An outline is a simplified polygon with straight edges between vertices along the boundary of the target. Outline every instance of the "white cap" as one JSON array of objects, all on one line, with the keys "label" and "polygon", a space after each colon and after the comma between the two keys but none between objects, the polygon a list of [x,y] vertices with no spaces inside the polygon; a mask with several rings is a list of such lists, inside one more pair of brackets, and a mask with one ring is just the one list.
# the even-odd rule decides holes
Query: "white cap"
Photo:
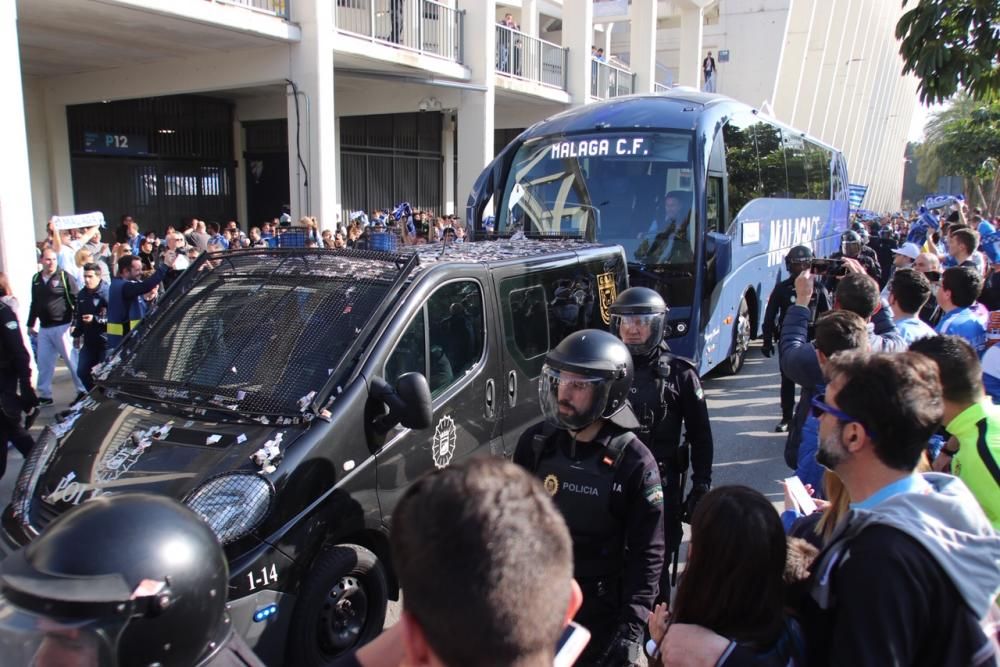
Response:
[{"label": "white cap", "polygon": [[892,250],[893,253],[907,257],[914,260],[920,255],[921,251],[920,247],[916,244],[912,242],[905,242],[900,248]]}]

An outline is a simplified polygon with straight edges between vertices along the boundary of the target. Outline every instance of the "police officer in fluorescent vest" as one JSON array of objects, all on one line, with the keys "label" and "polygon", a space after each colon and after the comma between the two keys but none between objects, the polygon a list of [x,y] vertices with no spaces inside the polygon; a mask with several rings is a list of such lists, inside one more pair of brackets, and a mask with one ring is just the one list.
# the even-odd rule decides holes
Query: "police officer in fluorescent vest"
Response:
[{"label": "police officer in fluorescent vest", "polygon": [[539,397],[545,421],[527,429],[518,442],[513,459],[541,479],[567,521],[574,544],[574,575],[584,592],[583,605],[575,620],[592,631],[592,639],[577,665],[637,665],[645,622],[656,596],[664,557],[662,489],[655,459],[631,431],[639,425],[627,401],[633,377],[632,357],[624,344],[606,331],[584,330],[569,335],[547,355],[539,383]]},{"label": "police officer in fluorescent vest", "polygon": [[[697,503],[710,488],[713,456],[713,441],[706,403],[697,370],[687,361],[670,353],[664,338],[668,308],[662,297],[654,290],[643,287],[633,287],[622,292],[610,308],[612,333],[622,340],[631,354],[635,375],[629,399],[639,422],[636,434],[652,453],[659,467],[664,489],[664,517],[667,555],[675,563],[682,536],[681,520],[689,521]],[[660,599],[669,600],[669,573],[671,561],[663,566],[660,584]],[[693,468],[691,492],[684,498],[689,460]],[[686,433],[682,441],[682,425]]]}]

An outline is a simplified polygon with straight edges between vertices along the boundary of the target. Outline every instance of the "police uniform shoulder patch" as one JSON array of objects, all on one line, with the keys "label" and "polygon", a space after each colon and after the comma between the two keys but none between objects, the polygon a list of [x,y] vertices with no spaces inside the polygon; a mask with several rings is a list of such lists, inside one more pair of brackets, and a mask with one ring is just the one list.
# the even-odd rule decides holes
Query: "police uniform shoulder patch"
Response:
[{"label": "police uniform shoulder patch", "polygon": [[559,483],[557,477],[553,474],[548,474],[543,481],[543,486],[546,492],[551,496],[555,496],[558,490]]},{"label": "police uniform shoulder patch", "polygon": [[18,323],[13,320],[8,322],[5,325],[7,329],[12,330],[16,330],[18,327]]},{"label": "police uniform shoulder patch", "polygon": [[700,400],[704,399],[704,392],[703,388],[699,385],[697,388],[695,393],[698,399]]},{"label": "police uniform shoulder patch", "polygon": [[651,506],[659,506],[663,504],[663,494],[661,484],[656,484],[647,486],[646,486],[643,493],[646,500]]}]

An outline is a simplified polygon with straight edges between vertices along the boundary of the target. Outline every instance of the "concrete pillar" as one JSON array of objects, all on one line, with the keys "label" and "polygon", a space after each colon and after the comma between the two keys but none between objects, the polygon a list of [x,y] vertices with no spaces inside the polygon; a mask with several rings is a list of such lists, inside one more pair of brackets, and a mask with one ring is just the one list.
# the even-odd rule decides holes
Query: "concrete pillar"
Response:
[{"label": "concrete pillar", "polygon": [[798,90],[792,111],[791,120],[792,126],[808,132],[812,109],[821,77],[825,53],[831,27],[831,18],[836,2],[814,3],[808,40],[799,77]]},{"label": "concrete pillar", "polygon": [[18,319],[24,324],[30,302],[31,277],[36,271],[31,193],[26,129],[17,31],[16,2],[0,3],[0,78],[0,89],[5,90],[5,102],[0,109],[0,125],[6,129],[4,157],[4,177],[0,179],[0,270],[7,274],[14,294],[19,300]]},{"label": "concrete pillar", "polygon": [[455,126],[455,121],[450,111],[446,111],[442,117],[442,180],[444,211],[445,215],[455,214],[457,209],[455,198],[455,138],[454,134]]},{"label": "concrete pillar", "polygon": [[291,4],[292,20],[300,26],[302,35],[301,42],[290,45],[289,76],[296,86],[287,85],[287,103],[291,213],[294,224],[301,215],[317,216],[322,230],[336,227],[340,207],[337,195],[339,188],[339,141],[334,104],[333,30],[334,22],[334,3],[323,0],[298,0]]},{"label": "concrete pillar", "polygon": [[678,84],[701,89],[702,85],[702,78],[701,63],[706,54],[702,53],[703,31],[703,9],[699,7],[683,6],[680,10],[681,23],[680,34]]},{"label": "concrete pillar", "polygon": [[[467,39],[465,43],[465,63],[471,73],[471,83],[483,86],[485,91],[461,90],[457,113],[458,187],[458,211],[464,215],[466,201],[476,178],[494,156],[495,94],[496,5],[495,0],[461,0],[458,7],[465,10],[465,34],[480,36],[476,39]],[[468,225],[477,221],[466,221]]]},{"label": "concrete pillar", "polygon": [[827,100],[820,104],[820,95],[829,96],[832,92],[840,54],[839,53],[844,40],[844,33],[846,29],[846,13],[850,0],[831,0],[832,12],[827,29],[827,35],[823,53],[821,68],[814,91],[812,101],[809,105],[809,117],[805,128],[807,132],[825,141],[825,121],[828,115],[831,104]]},{"label": "concrete pillar", "polygon": [[522,0],[521,7],[521,20],[520,24],[522,32],[534,37],[539,37],[539,14],[537,4],[537,0]]},{"label": "concrete pillar", "polygon": [[793,2],[790,6],[779,65],[771,100],[775,116],[785,122],[791,124],[806,58],[806,51],[810,37],[812,16],[816,3]]},{"label": "concrete pillar", "polygon": [[592,70],[591,47],[593,43],[593,8],[591,0],[565,0],[563,6],[562,46],[568,47],[567,66],[568,71],[567,84],[567,91],[571,97],[573,106],[579,106],[589,102]]},{"label": "concrete pillar", "polygon": [[45,106],[46,126],[48,133],[48,160],[52,199],[50,211],[39,213],[46,217],[53,214],[67,215],[76,213],[73,195],[71,161],[66,105],[54,100],[52,91],[46,88],[45,97]]},{"label": "concrete pillar", "polygon": [[233,158],[236,165],[235,172],[236,214],[241,228],[247,231],[255,224],[259,224],[260,220],[251,222],[248,218],[247,193],[247,165],[244,157],[245,143],[245,133],[238,115],[233,121],[233,148],[234,154]]},{"label": "concrete pillar", "polygon": [[657,0],[633,0],[630,10],[630,66],[635,75],[635,93],[653,93],[656,77]]},{"label": "concrete pillar", "polygon": [[615,24],[612,22],[603,25],[603,43],[598,46],[602,48],[606,59],[610,59],[611,56],[612,34]]}]

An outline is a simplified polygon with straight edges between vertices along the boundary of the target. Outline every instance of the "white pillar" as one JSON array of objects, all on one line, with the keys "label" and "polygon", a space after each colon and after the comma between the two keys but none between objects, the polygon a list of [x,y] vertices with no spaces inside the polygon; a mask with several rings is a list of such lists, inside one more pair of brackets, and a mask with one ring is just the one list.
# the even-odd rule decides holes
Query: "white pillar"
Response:
[{"label": "white pillar", "polygon": [[702,52],[703,30],[703,8],[686,6],[680,9],[681,21],[679,55],[679,65],[678,84],[700,89],[702,85],[701,63],[705,56]]},{"label": "white pillar", "polygon": [[537,0],[522,0],[521,9],[521,30],[530,36],[535,37],[539,37],[539,14],[537,6]]},{"label": "white pillar", "polygon": [[73,195],[70,145],[68,131],[66,105],[53,100],[54,94],[46,88],[45,95],[45,111],[48,136],[48,160],[52,199],[50,211],[39,213],[45,217],[52,214],[65,215],[76,213]]},{"label": "white pillar", "polygon": [[[455,139],[454,135],[455,123],[451,111],[446,110],[442,117],[442,179],[444,210],[445,215],[455,214],[457,209],[455,199]],[[463,206],[465,202],[460,202]]]},{"label": "white pillar", "polygon": [[291,85],[287,86],[290,193],[293,224],[302,215],[316,215],[322,229],[335,227],[339,211],[338,191],[339,141],[334,105],[333,29],[334,23],[334,3],[323,0],[298,0],[291,4],[292,18],[301,28],[302,40],[290,46],[290,78],[296,85],[298,96]]},{"label": "white pillar", "polygon": [[36,269],[31,194],[27,142],[17,29],[16,2],[0,3],[0,89],[5,90],[5,102],[0,109],[0,123],[7,131],[4,154],[4,177],[0,179],[0,268],[9,278],[12,289],[19,302],[19,319],[23,326],[30,303],[30,290],[31,278]]},{"label": "white pillar", "polygon": [[571,98],[573,106],[579,106],[589,102],[592,70],[591,48],[593,44],[593,6],[591,0],[564,0],[563,15],[562,46],[568,47],[567,66],[567,91]]},{"label": "white pillar", "polygon": [[[465,10],[465,35],[480,35],[480,39],[465,39],[465,63],[471,73],[471,83],[483,86],[485,91],[461,90],[457,113],[458,151],[458,212],[463,218],[466,202],[475,180],[493,157],[494,148],[495,108],[495,87],[496,11],[495,0],[461,0],[458,7]],[[466,221],[467,225],[477,221]]]},{"label": "white pillar", "polygon": [[656,46],[657,24],[657,0],[633,0],[630,9],[630,67],[635,74],[635,93],[648,93],[653,92],[656,79]]},{"label": "white pillar", "polygon": [[615,24],[612,22],[603,25],[603,44],[601,45],[606,59],[610,59],[611,55],[612,34]]}]

